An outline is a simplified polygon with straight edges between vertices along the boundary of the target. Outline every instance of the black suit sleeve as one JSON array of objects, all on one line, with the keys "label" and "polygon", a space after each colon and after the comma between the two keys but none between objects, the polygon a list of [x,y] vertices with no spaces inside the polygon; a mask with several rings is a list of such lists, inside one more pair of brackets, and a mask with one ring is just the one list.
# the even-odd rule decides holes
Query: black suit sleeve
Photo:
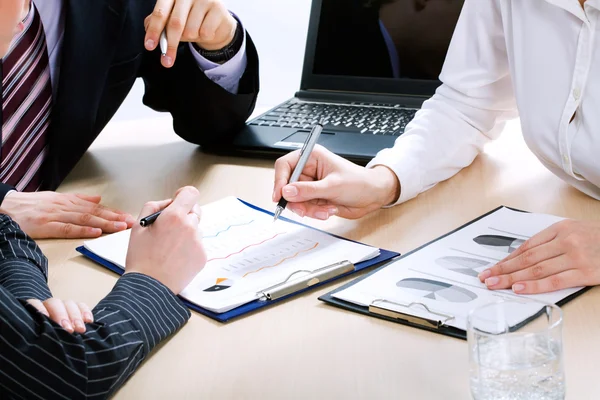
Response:
[{"label": "black suit sleeve", "polygon": [[[111,396],[129,377],[157,344],[178,330],[190,318],[190,313],[177,297],[163,285],[150,277],[140,274],[127,274],[120,278],[111,292],[93,310],[95,323],[87,324],[86,334],[70,334],[41,314],[24,300],[30,293],[18,298],[4,285],[11,282],[10,273],[6,273],[0,288],[0,399],[5,395],[18,398],[69,399],[106,398]],[[33,280],[39,291],[47,290],[44,273],[45,259],[38,247],[23,246],[26,237],[9,217],[1,216],[0,237],[1,244],[0,271],[17,271],[10,266],[17,261],[34,276],[38,274],[44,278]]]},{"label": "black suit sleeve", "polygon": [[258,54],[250,37],[246,32],[246,45],[247,67],[240,81],[238,94],[230,93],[209,79],[199,67],[187,43],[180,44],[174,67],[167,69],[161,66],[160,59],[160,52],[155,51],[146,54],[140,73],[145,85],[144,104],[157,111],[168,111],[173,115],[175,132],[184,139],[207,148],[221,147],[230,143],[234,135],[239,132],[254,109],[259,88],[258,65]]},{"label": "black suit sleeve", "polygon": [[0,183],[0,207],[6,195],[12,190],[17,190],[12,186],[4,183]]}]

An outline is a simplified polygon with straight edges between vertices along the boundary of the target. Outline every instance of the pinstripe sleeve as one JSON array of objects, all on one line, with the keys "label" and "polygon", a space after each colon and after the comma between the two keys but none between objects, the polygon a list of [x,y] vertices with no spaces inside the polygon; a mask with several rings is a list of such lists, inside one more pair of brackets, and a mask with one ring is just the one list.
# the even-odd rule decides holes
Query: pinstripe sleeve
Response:
[{"label": "pinstripe sleeve", "polygon": [[93,311],[95,322],[87,325],[86,334],[70,334],[38,312],[23,300],[18,300],[0,285],[0,399],[4,392],[18,398],[101,399],[110,397],[128,378],[156,345],[183,326],[190,316],[189,311],[174,294],[158,281],[141,274],[127,274],[120,278],[111,293],[97,305]]},{"label": "pinstripe sleeve", "polygon": [[48,262],[41,250],[33,240],[21,230],[18,224],[5,214],[0,214],[0,285],[18,299],[37,299],[44,301],[52,296],[47,284]]}]

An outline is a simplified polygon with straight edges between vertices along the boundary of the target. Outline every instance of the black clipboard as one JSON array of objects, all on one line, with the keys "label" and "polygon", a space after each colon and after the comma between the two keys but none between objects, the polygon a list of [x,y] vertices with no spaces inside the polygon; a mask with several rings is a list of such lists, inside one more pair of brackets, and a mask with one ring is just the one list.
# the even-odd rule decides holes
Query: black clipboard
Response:
[{"label": "black clipboard", "polygon": [[[529,212],[505,206],[500,206],[495,209],[490,211],[467,223],[409,252],[388,262],[382,266],[326,294],[319,297],[319,300],[336,307],[356,312],[365,315],[389,321],[460,339],[467,340],[467,334],[465,330],[445,325],[444,324],[444,318],[450,319],[454,317],[448,315],[440,314],[430,311],[430,313],[437,315],[442,318],[435,319],[418,317],[409,314],[390,310],[387,308],[378,307],[378,302],[387,302],[384,299],[376,300],[369,306],[361,306],[335,298],[333,295],[350,287],[367,278],[390,265],[391,263],[408,256],[448,236],[453,234],[503,208],[519,212],[527,213]],[[556,303],[557,306],[561,306],[584,293],[592,287],[587,287],[578,291]],[[525,320],[512,328],[516,331],[535,319],[545,311],[540,309],[540,312]],[[410,308],[411,305],[397,304],[398,306]]]}]

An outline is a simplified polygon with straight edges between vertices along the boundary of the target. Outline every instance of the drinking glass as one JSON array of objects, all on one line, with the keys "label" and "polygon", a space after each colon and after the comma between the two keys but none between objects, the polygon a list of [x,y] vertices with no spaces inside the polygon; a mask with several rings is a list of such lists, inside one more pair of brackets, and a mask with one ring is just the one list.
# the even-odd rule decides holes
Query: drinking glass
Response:
[{"label": "drinking glass", "polygon": [[[504,300],[482,306],[471,311],[469,315],[467,329],[470,365],[470,383],[471,393],[475,400],[563,400],[565,396],[565,383],[562,350],[562,331],[563,319],[561,309],[556,305]],[[532,321],[521,326],[517,325],[519,311],[523,311],[526,306],[529,311],[538,312]]]}]

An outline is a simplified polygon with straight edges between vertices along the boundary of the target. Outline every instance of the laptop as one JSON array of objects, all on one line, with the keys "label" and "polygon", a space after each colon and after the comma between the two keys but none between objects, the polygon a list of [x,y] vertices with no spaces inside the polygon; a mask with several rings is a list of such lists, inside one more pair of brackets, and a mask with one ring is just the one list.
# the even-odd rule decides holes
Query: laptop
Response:
[{"label": "laptop", "polygon": [[458,17],[464,0],[451,0],[422,2],[410,0],[313,0],[311,12],[300,88],[294,97],[263,114],[249,121],[233,142],[234,154],[267,157],[276,157],[302,147],[313,125],[321,120],[325,126],[318,142],[331,151],[360,165],[365,165],[382,149],[393,146],[424,101],[431,97],[440,83],[438,79]]}]

